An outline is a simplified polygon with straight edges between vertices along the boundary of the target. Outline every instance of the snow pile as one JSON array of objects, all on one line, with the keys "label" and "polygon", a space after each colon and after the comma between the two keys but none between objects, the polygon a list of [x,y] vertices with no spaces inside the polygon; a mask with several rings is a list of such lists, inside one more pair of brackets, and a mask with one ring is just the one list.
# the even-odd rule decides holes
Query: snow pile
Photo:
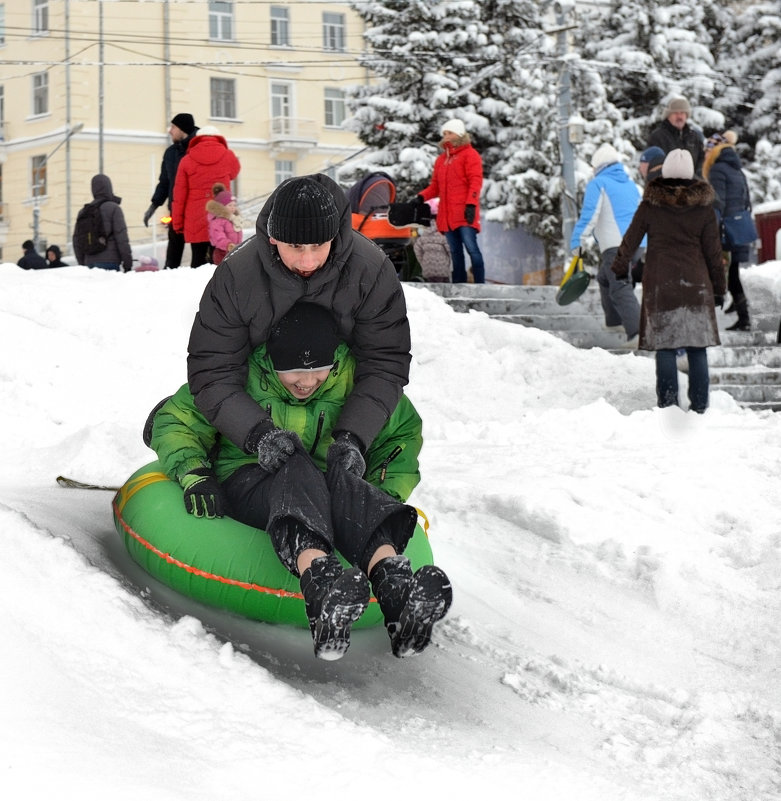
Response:
[{"label": "snow pile", "polygon": [[[184,381],[186,345],[192,316],[212,268],[121,275],[78,267],[35,273],[1,265],[0,330],[4,344],[0,424],[5,457],[0,468],[0,522],[5,550],[0,596],[6,646],[0,669],[4,797],[38,799],[54,793],[84,799],[247,799],[274,793],[312,792],[325,799],[478,792],[541,801],[693,801],[768,801],[779,797],[781,534],[777,498],[781,416],[742,410],[723,392],[713,392],[706,416],[654,407],[652,359],[576,349],[544,332],[494,321],[479,313],[458,314],[421,287],[405,286],[413,332],[413,368],[408,392],[424,419],[423,481],[411,500],[429,516],[434,555],[454,581],[455,603],[427,652],[413,660],[394,660],[383,629],[356,632],[350,652],[337,664],[315,661],[306,631],[250,622],[192,602],[155,583],[130,561],[112,525],[109,492],[60,489],[56,475],[116,486],[153,457],[139,434],[150,407]],[[744,285],[781,299],[781,263],[747,270]]]}]

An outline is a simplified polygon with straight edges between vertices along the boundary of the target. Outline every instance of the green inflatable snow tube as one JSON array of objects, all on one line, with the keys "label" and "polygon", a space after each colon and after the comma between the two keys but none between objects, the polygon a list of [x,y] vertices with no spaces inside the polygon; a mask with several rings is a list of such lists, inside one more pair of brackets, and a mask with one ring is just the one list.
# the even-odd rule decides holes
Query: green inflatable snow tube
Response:
[{"label": "green inflatable snow tube", "polygon": [[[230,518],[213,519],[197,518],[187,513],[182,500],[182,489],[162,472],[160,465],[157,460],[136,471],[118,491],[112,503],[115,526],[132,558],[151,575],[174,590],[204,603],[231,611],[248,618],[273,623],[284,623],[309,628],[298,581],[280,563],[265,531],[250,527]],[[418,524],[405,552],[414,568],[433,563],[432,553],[425,530]],[[367,627],[382,623],[382,616],[376,599],[372,598],[368,608],[354,627]]]}]

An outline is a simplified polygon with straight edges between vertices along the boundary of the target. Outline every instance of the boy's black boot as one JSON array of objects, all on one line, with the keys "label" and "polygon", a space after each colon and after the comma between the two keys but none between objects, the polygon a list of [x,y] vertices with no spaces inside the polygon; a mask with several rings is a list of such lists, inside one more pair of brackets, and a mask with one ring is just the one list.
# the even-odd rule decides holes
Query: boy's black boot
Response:
[{"label": "boy's black boot", "polygon": [[434,624],[446,614],[452,602],[452,590],[449,579],[441,569],[433,565],[425,565],[413,574],[408,559],[401,554],[380,560],[371,572],[371,581],[373,590],[384,616],[394,655],[401,658],[419,653],[429,644]]},{"label": "boy's black boot", "polygon": [[349,647],[352,624],[363,614],[370,600],[369,584],[365,575],[357,568],[344,569],[335,555],[332,554],[314,559],[311,565],[301,576],[300,583],[314,644],[314,653],[317,658],[330,661],[341,659]]}]

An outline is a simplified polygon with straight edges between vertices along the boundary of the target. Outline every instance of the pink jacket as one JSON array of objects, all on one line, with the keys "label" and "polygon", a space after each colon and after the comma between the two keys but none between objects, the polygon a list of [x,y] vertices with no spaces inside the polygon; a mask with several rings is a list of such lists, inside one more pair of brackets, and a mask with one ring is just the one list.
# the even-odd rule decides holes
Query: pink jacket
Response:
[{"label": "pink jacket", "polygon": [[233,217],[227,207],[214,200],[210,200],[206,205],[209,236],[209,240],[212,246],[227,252],[230,244],[237,245],[241,243],[243,236],[240,216]]},{"label": "pink jacket", "polygon": [[209,242],[209,232],[207,219],[206,204],[212,197],[212,188],[215,183],[221,183],[226,187],[230,186],[230,182],[237,177],[240,171],[240,164],[237,157],[228,147],[224,137],[220,135],[197,135],[191,140],[187,153],[180,162],[176,174],[172,212],[172,225],[175,231],[184,233],[185,242]]}]

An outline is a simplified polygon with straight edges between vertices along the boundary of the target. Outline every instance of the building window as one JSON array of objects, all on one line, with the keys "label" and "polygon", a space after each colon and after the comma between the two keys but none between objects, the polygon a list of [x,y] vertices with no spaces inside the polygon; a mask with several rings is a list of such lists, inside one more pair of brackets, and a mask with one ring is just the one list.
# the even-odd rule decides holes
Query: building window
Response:
[{"label": "building window", "polygon": [[331,127],[339,127],[344,121],[346,116],[345,109],[345,94],[343,90],[326,88],[325,91],[325,125]]},{"label": "building window", "polygon": [[5,11],[5,5],[0,3],[0,46],[4,46],[6,41]]},{"label": "building window", "polygon": [[47,184],[46,165],[46,155],[38,155],[31,158],[31,197],[42,197],[46,195]]},{"label": "building window", "polygon": [[0,85],[0,141],[3,141],[5,138],[5,125],[4,102],[4,86]]},{"label": "building window", "polygon": [[49,0],[33,0],[33,34],[39,34],[48,33],[49,29]]},{"label": "building window", "polygon": [[211,86],[211,101],[210,106],[212,118],[236,119],[236,112],[235,79],[211,78],[210,82]]},{"label": "building window", "polygon": [[271,83],[271,103],[272,133],[276,135],[291,133],[292,122],[291,121],[292,97],[292,89],[290,84],[282,83]]},{"label": "building window", "polygon": [[40,115],[47,114],[49,110],[48,95],[48,73],[37,73],[32,76],[33,88],[33,99],[32,103],[33,109],[33,115]]},{"label": "building window", "polygon": [[284,181],[294,176],[294,163],[290,160],[276,160],[274,164],[275,185],[278,186]]},{"label": "building window", "polygon": [[225,0],[209,0],[209,34],[211,40],[233,41],[233,3]]},{"label": "building window", "polygon": [[290,46],[289,9],[279,6],[271,6],[270,11],[271,36],[270,41],[272,46],[286,47]]},{"label": "building window", "polygon": [[323,50],[343,52],[345,49],[345,15],[343,14],[328,12],[323,12]]}]

